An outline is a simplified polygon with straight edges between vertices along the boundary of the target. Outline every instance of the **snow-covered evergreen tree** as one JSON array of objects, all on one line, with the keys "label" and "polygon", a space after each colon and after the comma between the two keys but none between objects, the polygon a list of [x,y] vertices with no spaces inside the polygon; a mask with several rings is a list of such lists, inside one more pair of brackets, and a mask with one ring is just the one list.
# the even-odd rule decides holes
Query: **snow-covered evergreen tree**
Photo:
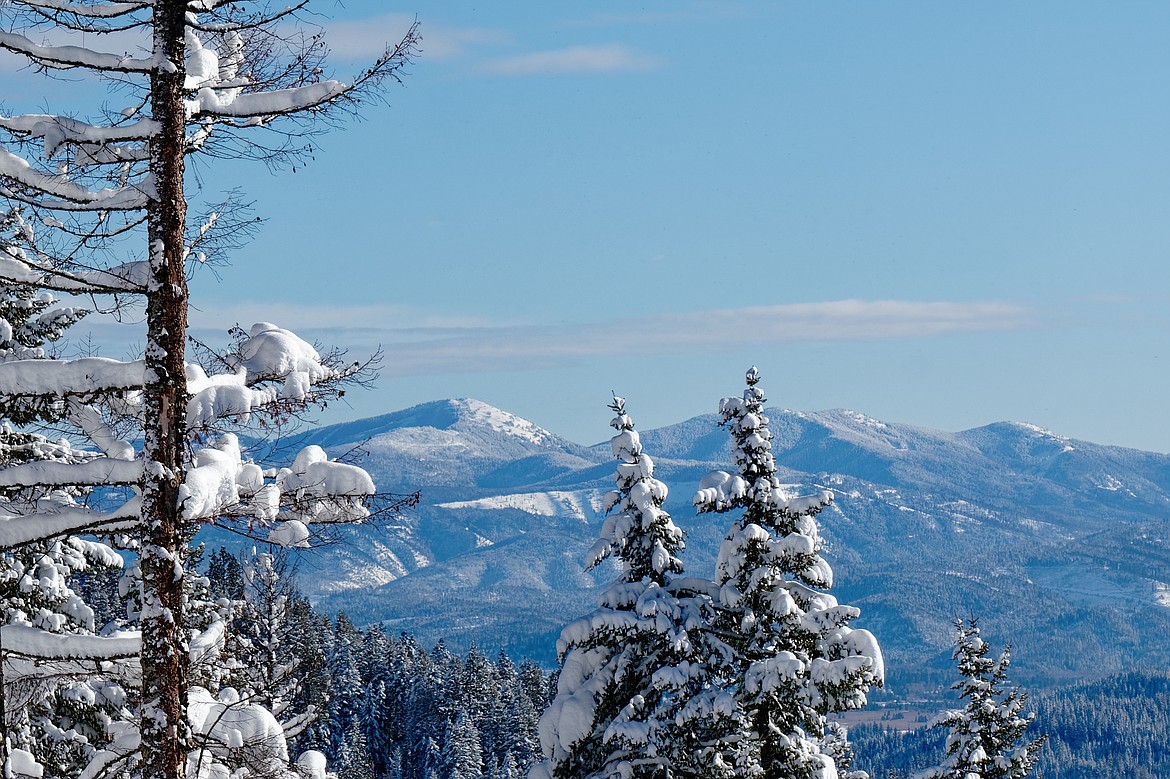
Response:
[{"label": "snow-covered evergreen tree", "polygon": [[[94,458],[47,469],[34,462],[10,467],[5,474],[12,486],[77,489],[106,485],[133,486],[134,494],[114,506],[79,506],[64,500],[41,503],[35,513],[0,515],[0,549],[91,531],[131,533],[137,540],[141,575],[139,733],[140,768],[148,779],[180,779],[188,768],[189,735],[200,726],[186,713],[189,627],[184,619],[186,547],[198,522],[233,520],[288,546],[307,543],[308,523],[360,517],[372,485],[364,473],[332,462],[316,447],[300,452],[292,468],[268,472],[251,462],[225,424],[267,412],[280,417],[326,397],[351,371],[287,331],[265,322],[240,335],[232,352],[198,366],[187,361],[188,270],[239,242],[251,220],[236,200],[188,213],[187,156],[250,157],[279,162],[312,152],[303,139],[315,119],[349,109],[408,60],[417,40],[415,29],[347,84],[326,76],[324,38],[295,34],[295,19],[306,3],[284,8],[259,0],[233,2],[9,0],[0,5],[0,47],[25,60],[24,78],[51,77],[64,71],[90,87],[73,93],[95,97],[94,103],[51,114],[0,115],[0,209],[24,208],[10,220],[20,237],[0,245],[0,281],[116,301],[139,299],[145,304],[145,331],[128,334],[128,342],[145,342],[141,359],[124,361],[90,357],[67,360],[15,359],[0,363],[0,404],[16,422],[53,414],[93,445]],[[92,658],[111,651],[109,642],[83,642]],[[122,757],[97,754],[94,772]],[[148,50],[143,54],[125,53],[128,39]],[[68,641],[69,653],[82,653],[82,641]],[[215,699],[198,704],[207,712],[222,704]]]},{"label": "snow-covered evergreen tree", "polygon": [[479,730],[470,716],[464,711],[459,711],[446,727],[440,749],[442,770],[440,775],[447,779],[482,779],[484,766],[483,754]]},{"label": "snow-covered evergreen tree", "polygon": [[497,722],[500,734],[495,744],[495,756],[500,761],[501,771],[510,759],[514,767],[531,765],[540,755],[539,733],[538,726],[540,714],[528,696],[517,683],[504,691],[502,699],[505,702]]},{"label": "snow-covered evergreen tree", "polygon": [[340,744],[334,763],[338,775],[354,779],[375,779],[373,764],[366,736],[358,716],[354,714],[347,723],[340,739]]},{"label": "snow-covered evergreen tree", "polygon": [[327,639],[333,633],[329,617],[315,613],[307,598],[294,592],[288,607],[289,634],[288,653],[297,659],[297,672],[298,688],[288,710],[299,713],[314,711],[314,718],[301,733],[292,737],[293,754],[306,749],[323,750],[328,744],[327,723],[321,713],[327,711],[332,697],[331,678],[327,662],[326,649]]},{"label": "snow-covered evergreen tree", "polygon": [[[52,774],[62,776],[78,773],[128,720],[127,697],[119,678],[93,665],[87,668],[42,655],[35,640],[43,632],[66,642],[66,636],[96,637],[106,622],[97,622],[94,608],[74,589],[79,574],[99,575],[122,568],[123,559],[107,544],[67,535],[0,549],[0,726],[6,742],[0,746],[0,766],[11,748],[22,750]],[[60,418],[60,407],[14,399],[0,407],[0,516],[19,516],[34,513],[41,504],[79,505],[85,498],[85,490],[26,485],[8,478],[14,465],[48,469],[86,462],[92,455],[63,440],[51,441],[41,434],[13,429],[10,424]],[[53,296],[28,285],[0,283],[0,362],[47,359],[65,330],[88,312],[59,304]],[[15,208],[0,219],[0,248],[17,249],[27,243],[27,227]]]},{"label": "snow-covered evergreen tree", "polygon": [[615,558],[623,568],[620,577],[602,592],[597,610],[565,627],[557,646],[562,662],[555,698],[540,720],[541,745],[545,759],[530,772],[532,779],[585,779],[619,777],[660,776],[671,769],[669,753],[659,748],[664,735],[657,717],[664,698],[697,659],[691,632],[701,626],[702,600],[676,597],[667,585],[684,569],[677,555],[684,545],[682,533],[662,507],[668,493],[665,485],[654,477],[654,463],[644,451],[623,399],[615,396],[610,407],[615,414],[611,424],[617,432],[610,442],[617,464],[614,489],[603,500],[608,513],[598,540],[586,559],[587,570],[608,557]]},{"label": "snow-covered evergreen tree", "polygon": [[25,750],[53,776],[71,776],[83,769],[98,750],[108,745],[131,718],[122,682],[132,677],[131,669],[72,662],[40,652],[37,639],[52,636],[59,641],[87,641],[99,635],[92,610],[70,587],[74,573],[98,567],[120,568],[123,560],[111,548],[98,542],[70,537],[41,544],[29,544],[0,554],[0,654],[3,658],[4,735],[10,748]]},{"label": "snow-covered evergreen tree", "polygon": [[720,547],[716,567],[719,614],[713,629],[735,653],[717,674],[714,684],[734,693],[741,734],[721,758],[735,767],[736,775],[810,779],[835,775],[832,758],[821,750],[828,713],[863,707],[869,686],[883,682],[882,653],[870,632],[848,627],[859,610],[841,605],[826,590],[833,585],[831,566],[820,556],[821,542],[815,517],[833,498],[827,490],[803,497],[790,494],[778,477],[758,371],[754,367],[746,374],[747,387],[742,396],[722,399],[719,408],[720,422],[733,435],[735,474],[717,470],[704,477],[693,501],[700,513],[743,510]]},{"label": "snow-covered evergreen tree", "polygon": [[252,701],[269,709],[280,722],[287,738],[296,738],[320,712],[310,701],[302,709],[293,706],[309,679],[301,671],[304,659],[294,651],[293,624],[289,613],[296,592],[289,574],[286,551],[278,548],[273,551],[256,554],[251,563],[243,567],[244,596],[231,627],[241,634],[245,644],[239,660],[244,670],[242,683]]},{"label": "snow-covered evergreen tree", "polygon": [[500,683],[496,673],[496,668],[482,651],[473,645],[465,656],[459,679],[459,707],[468,714],[472,722],[488,722],[499,705],[500,691]]},{"label": "snow-covered evergreen tree", "polygon": [[848,737],[848,732],[845,726],[839,722],[829,722],[825,730],[825,735],[821,743],[821,751],[832,759],[839,779],[870,779],[868,772],[853,769],[854,751]]},{"label": "snow-covered evergreen tree", "polygon": [[1038,753],[1044,742],[1043,737],[1027,740],[1026,733],[1035,713],[1025,711],[1028,695],[1018,687],[1009,685],[1007,674],[1010,658],[1010,647],[1005,647],[996,658],[990,657],[991,647],[980,635],[976,619],[965,622],[959,619],[955,624],[957,632],[953,654],[961,678],[952,686],[965,703],[963,709],[947,711],[935,719],[928,727],[948,729],[945,758],[939,766],[917,773],[914,779],[1024,779],[1038,761]]},{"label": "snow-covered evergreen tree", "polygon": [[362,641],[360,633],[344,613],[339,613],[336,621],[332,643],[328,651],[328,663],[330,671],[332,694],[327,715],[331,740],[324,752],[332,761],[340,756],[355,733],[351,728],[352,723],[360,724],[365,690],[362,672]]}]

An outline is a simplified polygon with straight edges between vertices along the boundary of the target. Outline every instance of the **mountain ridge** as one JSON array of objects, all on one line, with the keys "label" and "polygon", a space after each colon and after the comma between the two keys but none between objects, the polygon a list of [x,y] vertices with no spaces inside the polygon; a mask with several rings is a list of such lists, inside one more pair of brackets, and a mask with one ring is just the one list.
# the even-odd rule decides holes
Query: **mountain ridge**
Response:
[{"label": "mountain ridge", "polygon": [[[836,597],[863,610],[859,623],[877,634],[891,663],[892,685],[903,688],[937,684],[946,676],[953,619],[982,614],[988,638],[1016,646],[1014,666],[1022,677],[1044,683],[1097,676],[1133,664],[1166,664],[1170,654],[1158,637],[1170,630],[1170,527],[1170,455],[1079,441],[1024,423],[1000,422],[951,433],[880,420],[846,409],[811,412],[768,409],[780,476],[804,488],[833,488],[838,500],[819,517],[837,581]],[[590,498],[611,487],[614,461],[607,442],[583,447],[481,401],[462,399],[428,403],[373,418],[307,431],[307,439],[337,453],[357,448],[380,489],[422,492],[422,505],[390,527],[345,528],[345,542],[307,557],[301,585],[320,605],[363,623],[379,622],[458,647],[473,643],[551,662],[556,635],[565,622],[593,608],[598,586],[616,575],[612,567],[584,574],[580,564],[602,518]],[[730,438],[711,413],[641,433],[643,444],[671,491],[666,507],[687,534],[687,573],[710,576],[715,553],[732,517],[694,514],[689,501],[701,475],[712,468],[730,469]]]}]

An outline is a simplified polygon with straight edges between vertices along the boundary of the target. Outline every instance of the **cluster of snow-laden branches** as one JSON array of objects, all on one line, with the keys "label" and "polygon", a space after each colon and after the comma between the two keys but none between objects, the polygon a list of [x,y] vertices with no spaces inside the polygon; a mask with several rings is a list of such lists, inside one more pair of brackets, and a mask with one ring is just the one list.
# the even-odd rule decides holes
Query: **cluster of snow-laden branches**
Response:
[{"label": "cluster of snow-laden branches", "polygon": [[540,722],[544,761],[533,768],[532,779],[625,779],[667,776],[739,777],[787,776],[832,779],[851,777],[849,745],[839,730],[828,727],[827,714],[863,707],[869,687],[884,681],[882,653],[871,633],[848,626],[859,610],[841,605],[826,591],[832,584],[832,570],[822,556],[815,515],[833,500],[828,491],[806,496],[789,495],[778,478],[757,370],[751,369],[743,396],[720,402],[721,422],[734,436],[736,473],[716,471],[704,477],[693,501],[699,512],[742,510],[721,547],[714,581],[681,576],[682,534],[662,508],[668,490],[658,479],[619,397],[613,400],[617,489],[604,501],[611,511],[586,562],[589,568],[611,555],[623,565],[623,575],[602,593],[598,610],[566,626],[557,647],[562,659],[557,696]]},{"label": "cluster of snow-laden branches", "polygon": [[[237,370],[210,376],[198,365],[188,366],[187,430],[206,435],[206,444],[193,449],[178,495],[182,517],[192,524],[239,518],[253,527],[271,527],[265,538],[287,546],[307,545],[309,522],[359,521],[369,515],[363,501],[375,492],[369,476],[357,466],[330,461],[318,446],[304,447],[290,467],[265,469],[247,458],[234,432],[213,433],[227,421],[242,422],[284,401],[304,402],[321,383],[343,380],[345,372],[323,365],[316,350],[289,331],[260,322],[230,358]],[[57,424],[70,423],[94,448],[76,454],[73,461],[37,460],[10,465],[0,472],[0,487],[104,487],[139,484],[147,466],[131,436],[141,436],[145,363],[88,357],[69,360],[21,359],[0,362],[0,406],[42,400],[44,408],[58,411]],[[133,491],[119,506],[82,506],[65,493],[44,496],[33,507],[0,512],[0,548],[10,549],[33,541],[83,532],[133,531],[138,517],[139,496]]]},{"label": "cluster of snow-laden branches", "polygon": [[[82,777],[129,771],[154,779],[270,775],[294,771],[277,748],[275,762],[237,763],[192,745],[246,708],[221,691],[204,700],[189,683],[192,647],[208,643],[215,623],[195,625],[185,615],[193,586],[184,561],[197,525],[212,521],[285,546],[309,545],[313,526],[367,518],[374,485],[361,468],[331,460],[317,447],[304,448],[284,467],[252,462],[240,430],[251,423],[274,424],[333,397],[365,367],[321,352],[286,329],[265,322],[236,333],[230,349],[187,359],[188,274],[239,243],[250,223],[236,193],[193,214],[185,169],[187,157],[251,158],[274,166],[313,155],[312,135],[373,97],[387,80],[396,80],[418,45],[417,25],[349,81],[327,73],[325,38],[302,23],[308,0],[286,6],[249,0],[7,0],[0,2],[0,48],[26,61],[22,77],[79,81],[95,104],[52,113],[0,114],[0,407],[9,441],[31,453],[0,464],[0,549],[17,583],[51,562],[66,579],[82,569],[58,559],[80,533],[96,534],[136,555],[124,578],[137,632],[100,635],[99,625],[38,620],[14,591],[6,618],[2,692],[38,676],[21,668],[98,663],[98,678],[119,678],[115,666],[132,660],[137,689],[116,704],[136,711],[57,740],[87,745],[68,759]],[[49,291],[92,299],[89,308],[128,320],[135,300],[145,314],[145,328],[126,337],[145,344],[137,358],[121,360],[81,353],[67,360],[40,345],[90,311],[52,302]],[[0,742],[3,770],[30,773],[43,762],[32,737],[10,751],[7,735]],[[248,739],[231,736],[225,749],[244,748]],[[61,591],[55,603],[77,605]]]}]

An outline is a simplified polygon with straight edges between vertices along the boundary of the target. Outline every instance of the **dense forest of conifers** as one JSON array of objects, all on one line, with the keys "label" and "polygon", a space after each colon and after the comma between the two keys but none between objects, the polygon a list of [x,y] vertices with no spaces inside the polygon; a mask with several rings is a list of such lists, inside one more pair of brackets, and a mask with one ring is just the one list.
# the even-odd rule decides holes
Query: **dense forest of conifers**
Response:
[{"label": "dense forest of conifers", "polygon": [[[1029,734],[1048,737],[1033,775],[1037,779],[1101,779],[1105,777],[1124,777],[1128,779],[1163,779],[1170,776],[1170,752],[1165,748],[1170,741],[1170,675],[1164,672],[1135,671],[1093,682],[1078,684],[1035,696],[1029,701],[1037,714]],[[862,725],[849,729],[858,767],[868,771],[873,779],[892,779],[910,776],[917,770],[938,763],[946,733],[928,730],[901,731],[882,725]]]},{"label": "dense forest of conifers", "polygon": [[264,586],[245,581],[247,568],[222,548],[208,559],[207,582],[213,600],[238,602],[282,599],[280,625],[249,625],[253,615],[266,609],[239,609],[230,632],[272,648],[272,666],[294,665],[295,680],[281,685],[293,711],[313,709],[319,714],[313,723],[289,741],[291,755],[313,748],[326,754],[332,771],[345,779],[520,779],[539,755],[537,721],[551,697],[551,678],[534,661],[514,661],[503,652],[492,658],[475,648],[459,656],[442,645],[423,647],[409,634],[394,635],[377,626],[359,630],[343,613],[333,618],[318,612],[296,590],[293,577],[278,561],[277,568],[283,575]]},{"label": "dense forest of conifers", "polygon": [[[494,658],[475,648],[460,656],[443,646],[424,647],[407,633],[394,635],[377,626],[359,630],[343,614],[335,618],[316,612],[287,576],[276,586],[289,598],[280,660],[297,662],[294,709],[316,708],[320,717],[294,739],[292,753],[311,748],[323,751],[338,774],[349,779],[520,779],[539,754],[537,722],[552,693],[553,680],[536,663],[499,653]],[[1028,705],[1037,715],[1028,736],[1046,735],[1035,779],[1097,779],[1108,776],[1147,779],[1170,777],[1170,754],[1163,746],[1170,742],[1170,673],[1136,671],[1031,696]],[[856,768],[868,771],[873,779],[901,779],[941,760],[945,733],[938,729],[899,730],[884,723],[850,728]],[[222,550],[209,557],[208,575],[212,596],[247,599],[239,562]],[[244,635],[256,632],[244,623],[234,627]]]}]

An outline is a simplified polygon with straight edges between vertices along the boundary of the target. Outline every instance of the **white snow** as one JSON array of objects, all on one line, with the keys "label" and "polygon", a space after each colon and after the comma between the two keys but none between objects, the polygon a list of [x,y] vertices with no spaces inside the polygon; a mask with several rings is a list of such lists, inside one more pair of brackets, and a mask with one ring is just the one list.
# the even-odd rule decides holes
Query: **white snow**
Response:
[{"label": "white snow", "polygon": [[455,501],[437,504],[439,508],[455,509],[497,510],[512,509],[519,510],[539,517],[563,517],[575,519],[583,522],[588,520],[596,510],[594,500],[600,493],[596,490],[584,490],[580,491],[554,491],[534,493],[516,493],[489,497],[466,501]]},{"label": "white snow", "polygon": [[188,719],[195,734],[207,738],[209,755],[199,751],[191,756],[202,763],[225,757],[229,751],[247,747],[250,761],[261,775],[282,775],[288,762],[287,745],[283,729],[272,713],[265,708],[241,699],[233,688],[224,688],[216,697],[203,687],[192,686],[188,694]]},{"label": "white snow", "polygon": [[738,475],[733,475],[720,469],[705,474],[700,481],[700,485],[693,498],[693,504],[697,507],[710,507],[710,510],[719,511],[731,506],[733,501],[742,499],[747,494],[748,484]]},{"label": "white snow", "polygon": [[95,18],[111,18],[123,15],[150,5],[151,0],[144,0],[140,2],[107,2],[100,5],[81,5],[65,0],[36,0],[35,5],[40,8],[59,10],[84,17]]},{"label": "white snow", "polygon": [[244,94],[226,95],[211,87],[202,87],[194,99],[185,102],[189,117],[213,116],[247,118],[267,118],[295,112],[330,102],[348,91],[349,86],[339,81],[330,80],[294,88]]},{"label": "white snow", "polygon": [[136,526],[140,519],[140,499],[135,497],[112,512],[104,513],[82,508],[66,508],[54,513],[40,513],[33,515],[10,515],[0,514],[0,549],[7,549],[36,540],[100,529],[107,530],[128,529]]},{"label": "white snow", "polygon": [[104,416],[97,407],[83,403],[80,399],[73,397],[67,400],[66,407],[69,419],[76,425],[110,458],[121,460],[132,460],[134,456],[134,447],[129,442],[119,439],[117,435],[106,423]]},{"label": "white snow", "polygon": [[1160,606],[1170,608],[1170,585],[1164,582],[1154,581],[1154,601]]},{"label": "white snow", "polygon": [[106,636],[54,633],[23,624],[8,624],[0,627],[0,640],[6,652],[29,658],[45,660],[104,659],[135,658],[141,650],[141,636],[136,630]]},{"label": "white snow", "polygon": [[0,468],[0,487],[27,486],[107,485],[116,484],[131,484],[139,481],[142,474],[142,461],[136,461],[98,457],[83,463],[66,463],[50,461],[36,461]]},{"label": "white snow", "polygon": [[240,503],[240,494],[237,480],[244,468],[238,438],[233,434],[224,434],[214,444],[197,451],[192,466],[187,472],[179,493],[179,500],[184,517],[191,520],[216,517]]},{"label": "white snow", "polygon": [[321,752],[314,750],[306,750],[297,758],[296,765],[299,771],[304,775],[305,779],[326,779],[326,772],[327,768],[325,756]]},{"label": "white snow", "polygon": [[320,446],[311,445],[302,449],[298,454],[290,471],[284,475],[281,484],[283,491],[303,491],[311,495],[330,496],[357,496],[372,495],[375,491],[372,480],[366,471],[356,466],[329,460],[327,454]]},{"label": "white snow", "polygon": [[309,344],[290,331],[269,323],[253,324],[248,339],[240,346],[240,355],[230,361],[232,368],[246,370],[248,383],[264,379],[283,378],[294,372],[302,372],[308,375],[310,382],[314,383],[332,377],[333,371],[320,363],[320,354]]},{"label": "white snow", "polygon": [[553,434],[529,421],[474,399],[465,399],[460,402],[469,419],[482,424],[493,430],[536,444],[542,444],[553,438]]},{"label": "white snow", "polygon": [[160,128],[159,123],[151,119],[140,119],[134,122],[115,126],[90,124],[75,118],[42,114],[30,114],[11,117],[0,116],[0,127],[33,138],[41,138],[44,142],[44,155],[46,159],[53,157],[56,149],[63,142],[94,144],[104,144],[148,139],[157,134]]},{"label": "white snow", "polygon": [[0,251],[0,277],[19,283],[40,284],[61,290],[83,293],[91,290],[128,291],[144,289],[148,274],[148,265],[144,262],[130,262],[104,270],[73,271],[66,275],[41,265],[26,257],[22,258],[14,254],[10,247]]},{"label": "white snow", "polygon": [[311,545],[309,541],[310,533],[308,526],[299,520],[289,519],[279,523],[269,532],[267,540],[284,548],[309,548]]},{"label": "white snow", "polygon": [[44,773],[44,767],[39,764],[31,753],[23,749],[16,748],[9,751],[7,763],[4,767],[4,777],[12,776],[16,779],[22,779],[26,777],[33,779],[40,779]]},{"label": "white snow", "polygon": [[[67,176],[59,174],[47,174],[33,168],[27,160],[0,147],[0,174],[45,194],[45,199],[35,200],[36,204],[49,209],[65,211],[98,211],[136,210],[144,208],[155,193],[153,176],[148,174],[135,184],[114,189],[91,190],[70,180]],[[10,197],[14,195],[5,187],[0,191]],[[7,34],[0,31],[0,38]],[[51,200],[51,196],[61,200]]]},{"label": "white snow", "polygon": [[48,46],[36,44],[27,37],[11,32],[0,31],[0,47],[24,54],[37,61],[66,67],[81,66],[98,70],[147,73],[153,68],[153,59],[137,59],[129,56],[97,52],[81,46]]},{"label": "white snow", "polygon": [[89,357],[72,360],[17,360],[0,364],[0,395],[21,396],[47,395],[64,396],[77,391],[78,386],[93,392],[142,389],[145,381],[145,362],[141,360],[129,362],[99,357]]},{"label": "white snow", "polygon": [[244,423],[252,413],[274,402],[278,397],[274,388],[255,389],[246,385],[245,373],[224,374],[208,377],[199,365],[187,365],[188,391],[190,395],[187,405],[187,420],[189,425],[195,427],[211,424],[220,419],[234,417]]},{"label": "white snow", "polygon": [[1121,480],[1110,474],[1103,474],[1100,481],[1096,485],[1098,489],[1119,493],[1123,492],[1132,497],[1136,497],[1136,494],[1124,484]]}]

